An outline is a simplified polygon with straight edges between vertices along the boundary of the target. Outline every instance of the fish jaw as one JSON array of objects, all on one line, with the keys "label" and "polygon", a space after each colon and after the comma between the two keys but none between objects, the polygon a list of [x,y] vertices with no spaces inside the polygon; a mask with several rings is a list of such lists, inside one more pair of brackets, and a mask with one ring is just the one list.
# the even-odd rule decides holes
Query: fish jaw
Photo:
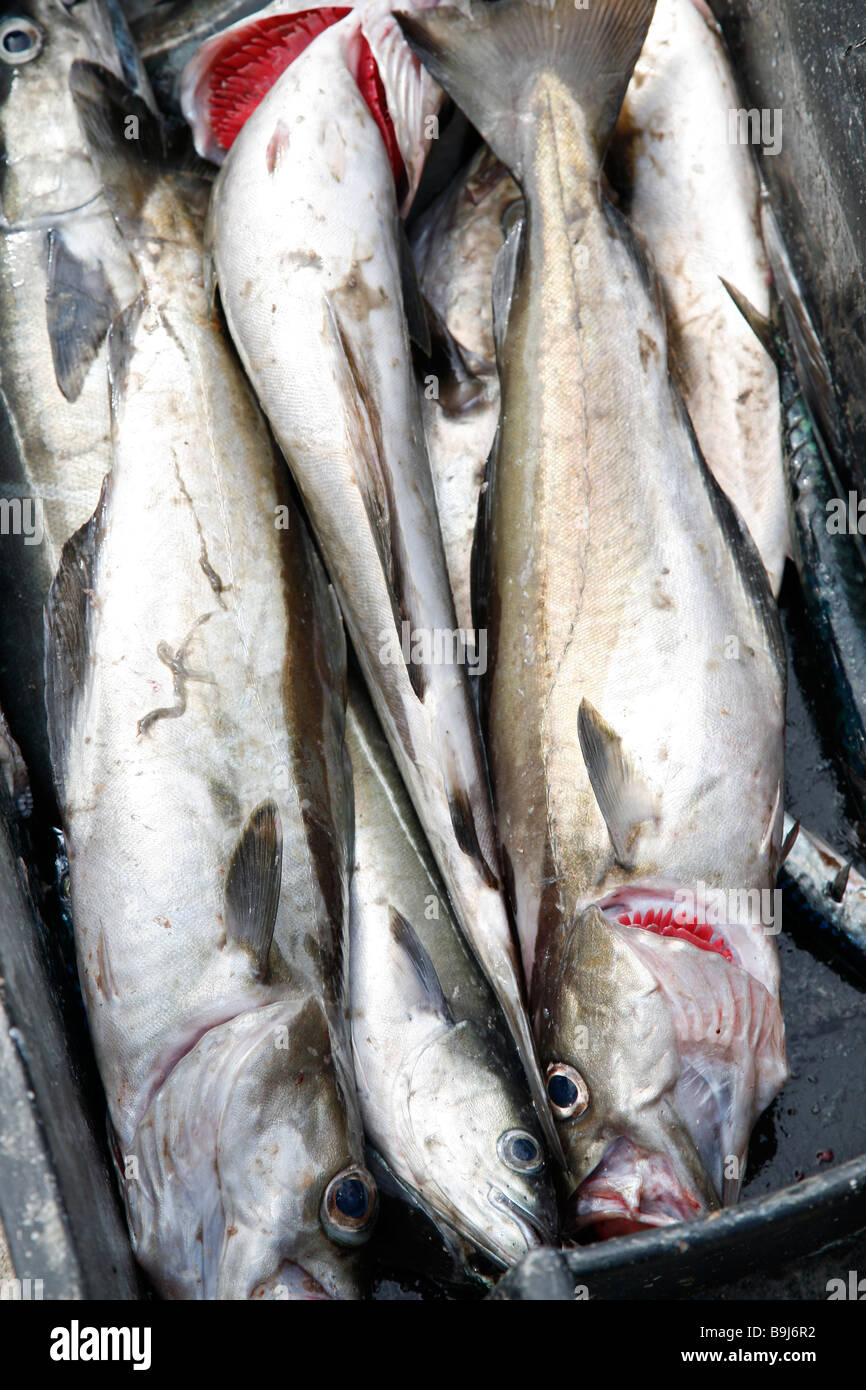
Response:
[{"label": "fish jaw", "polygon": [[663,1154],[639,1148],[624,1136],[611,1142],[598,1166],[576,1191],[569,1204],[567,1226],[571,1233],[593,1226],[603,1238],[676,1223],[699,1215],[704,1205],[699,1197],[685,1187],[678,1177],[669,1158]]},{"label": "fish jaw", "polygon": [[[654,909],[642,911],[655,919],[649,928],[620,921],[639,899],[623,896],[602,910],[595,904],[579,913],[559,952],[544,961],[536,1024],[542,1063],[552,1072],[577,1073],[586,1090],[570,1112],[564,1103],[559,1112],[560,1131],[568,1162],[568,1219],[581,1225],[610,1220],[655,1224],[688,1217],[737,1200],[752,1124],[787,1078],[779,996],[732,959],[748,928],[726,926],[695,940],[660,935]],[[717,932],[733,944],[728,961],[718,948]],[[673,901],[655,885],[656,897],[669,904]]]},{"label": "fish jaw", "polygon": [[250,1296],[251,1300],[266,1299],[288,1301],[332,1301],[332,1295],[328,1294],[311,1274],[300,1265],[285,1261],[273,1277],[258,1284],[253,1290]]}]

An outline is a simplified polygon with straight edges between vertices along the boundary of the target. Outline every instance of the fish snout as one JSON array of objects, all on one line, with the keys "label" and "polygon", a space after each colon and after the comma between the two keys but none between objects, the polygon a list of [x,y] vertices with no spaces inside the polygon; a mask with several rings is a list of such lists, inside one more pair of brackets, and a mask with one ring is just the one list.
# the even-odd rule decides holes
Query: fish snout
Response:
[{"label": "fish snout", "polygon": [[506,1222],[499,1222],[500,1256],[510,1265],[530,1250],[554,1243],[553,1213],[533,1211],[506,1193],[502,1188],[492,1185],[488,1188],[488,1200],[498,1213],[506,1218]]},{"label": "fish snout", "polygon": [[592,1226],[602,1239],[692,1219],[705,1209],[705,1202],[681,1181],[670,1158],[662,1153],[641,1148],[621,1136],[608,1146],[600,1163],[579,1185],[569,1200],[566,1219],[569,1235]]},{"label": "fish snout", "polygon": [[253,1290],[249,1298],[284,1301],[332,1301],[332,1297],[312,1275],[300,1265],[286,1260],[276,1273],[260,1283]]}]

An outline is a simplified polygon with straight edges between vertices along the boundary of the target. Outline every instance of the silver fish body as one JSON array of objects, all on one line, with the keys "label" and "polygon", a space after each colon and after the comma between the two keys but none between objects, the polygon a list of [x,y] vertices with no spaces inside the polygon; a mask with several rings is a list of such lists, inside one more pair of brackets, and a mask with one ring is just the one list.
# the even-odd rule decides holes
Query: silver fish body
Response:
[{"label": "silver fish body", "polygon": [[471,354],[469,361],[478,390],[467,402],[450,403],[447,384],[437,383],[434,391],[425,380],[421,392],[425,434],[436,493],[436,500],[458,625],[465,630],[473,629],[471,594],[471,558],[478,508],[488,458],[495,436],[499,413],[499,384],[496,370],[492,316],[492,285],[495,260],[503,242],[502,216],[522,195],[500,162],[484,147],[419,223],[413,243],[422,289],[460,347]]},{"label": "silver fish body", "polygon": [[41,685],[43,605],[65,541],[92,513],[110,462],[108,393],[106,387],[106,336],[113,317],[139,288],[134,268],[110,212],[78,120],[69,84],[70,65],[79,58],[99,61],[120,76],[135,77],[123,20],[113,4],[90,0],[68,7],[50,0],[28,0],[3,14],[0,48],[0,124],[4,154],[0,192],[0,421],[4,442],[0,455],[0,504],[4,509],[0,569],[0,616],[3,626],[2,683],[7,712],[39,793],[50,787]]},{"label": "silver fish body", "polygon": [[[702,0],[659,0],[627,94],[619,124],[619,161],[626,163],[624,211],[649,252],[661,283],[667,315],[671,360],[705,460],[746,523],[767,570],[772,590],[778,594],[788,545],[777,372],[726,293],[720,276],[735,286],[764,314],[769,313],[769,267],[760,228],[760,181],[752,145],[744,140],[749,118],[739,114],[740,103],[720,33]],[[773,148],[763,150],[764,158],[773,158]]]},{"label": "silver fish body", "polygon": [[[67,543],[48,609],[47,698],[52,756],[66,834],[80,979],[115,1140],[115,1151],[136,1254],[164,1296],[173,1298],[354,1297],[359,1291],[352,1247],[370,1230],[376,1191],[365,1171],[345,1016],[346,964],[343,947],[351,837],[350,777],[343,741],[344,647],[339,618],[253,396],[211,311],[200,235],[207,190],[195,177],[162,172],[158,134],[106,72],[85,66],[75,73],[78,107],[111,180],[117,215],[147,286],[111,331],[112,469],[93,520]],[[119,114],[132,108],[143,122],[138,146],[124,148]]]},{"label": "silver fish body", "polygon": [[[609,1230],[680,1219],[737,1193],[750,1126],[786,1076],[775,945],[760,923],[726,917],[722,948],[695,901],[702,890],[772,892],[781,839],[785,670],[777,618],[760,559],[702,460],[667,369],[665,323],[640,254],[599,190],[599,162],[654,8],[641,0],[605,0],[583,13],[559,0],[517,3],[400,17],[405,31],[435,75],[518,179],[527,202],[526,239],[514,258],[516,271],[498,357],[502,405],[483,531],[490,658],[484,700],[498,826],[532,995],[539,1048],[567,1156],[577,1224],[609,1222]],[[670,921],[682,902],[682,930]]]},{"label": "silver fish body", "polygon": [[[366,36],[380,68],[411,191],[424,139],[425,116],[441,98],[406,49],[387,5],[364,6],[320,35],[283,74],[237,135],[215,186],[211,214],[214,259],[226,316],[237,348],[302,494],[372,697],[467,938],[502,1004],[540,1107],[546,1109],[521,994],[520,967],[499,879],[486,771],[447,575],[405,321],[394,180],[383,140],[356,83],[357,44]],[[190,83],[199,91],[200,73],[193,68]]]},{"label": "silver fish body", "polygon": [[451,1248],[481,1251],[502,1268],[539,1244],[554,1240],[555,1202],[537,1118],[495,1000],[462,939],[419,824],[369,700],[360,683],[350,690],[346,725],[355,794],[355,863],[352,881],[350,967],[353,1050],[362,1116],[368,1142],[415,1204],[430,1216]]}]

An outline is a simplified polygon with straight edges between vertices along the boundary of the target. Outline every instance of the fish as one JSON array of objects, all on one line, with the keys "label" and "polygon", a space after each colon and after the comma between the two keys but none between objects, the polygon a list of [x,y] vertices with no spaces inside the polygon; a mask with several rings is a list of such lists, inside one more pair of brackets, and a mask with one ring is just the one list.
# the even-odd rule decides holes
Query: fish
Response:
[{"label": "fish", "polygon": [[653,0],[597,0],[585,11],[561,0],[504,0],[397,16],[411,46],[520,184],[526,203],[525,233],[509,232],[493,293],[502,407],[479,530],[479,621],[489,629],[482,707],[504,870],[521,940],[540,1057],[567,1160],[563,1195],[565,1231],[590,1227],[603,1236],[683,1220],[737,1199],[751,1125],[787,1077],[774,929],[752,918],[774,887],[781,843],[786,667],[778,614],[755,546],[707,467],[668,367],[664,314],[649,267],[623,218],[601,193],[602,157],[653,14]]},{"label": "fish", "polygon": [[866,694],[861,673],[866,669],[866,548],[854,494],[845,491],[837,464],[819,424],[820,402],[828,397],[829,368],[797,282],[780,246],[773,265],[779,267],[775,279],[781,293],[768,317],[734,286],[726,285],[731,298],[778,371],[783,430],[786,491],[794,560],[808,621],[823,659],[821,670],[823,695],[833,712],[831,750],[843,776],[847,798],[863,832],[866,827]]},{"label": "fish", "polygon": [[494,998],[461,936],[422,831],[361,680],[350,683],[347,713],[347,742],[352,763],[355,806],[355,857],[351,893],[350,967],[352,1042],[361,1113],[374,1173],[386,1169],[392,1187],[436,1224],[463,1277],[475,1278],[478,1251],[501,1270],[541,1244],[553,1244],[556,1228],[556,1203],[541,1130],[514,1050]]},{"label": "fish", "polygon": [[503,165],[483,146],[415,226],[412,241],[422,291],[453,341],[450,359],[422,366],[421,396],[425,435],[436,494],[436,501],[458,626],[467,631],[474,630],[471,595],[471,557],[480,495],[499,417],[499,384],[496,372],[492,317],[492,283],[495,259],[504,241],[503,218],[520,203],[521,193]]},{"label": "fish", "polygon": [[36,887],[38,883],[23,805],[27,769],[0,713],[0,993],[0,1279],[4,1298],[87,1299],[132,1300],[141,1297],[141,1287],[113,1187],[104,1138],[92,1118],[82,1082],[82,1069],[57,992],[55,942]]},{"label": "fish", "polygon": [[733,283],[760,310],[768,313],[771,277],[761,232],[761,185],[752,145],[741,141],[737,120],[740,103],[720,30],[703,0],[659,0],[628,90],[605,167],[621,198],[619,206],[648,251],[660,283],[667,316],[669,357],[706,462],[747,525],[766,567],[773,592],[778,595],[789,545],[778,386],[774,364],[764,355],[726,293],[720,279]]},{"label": "fish", "polygon": [[[213,307],[201,237],[210,184],[195,165],[177,163],[164,126],[108,71],[82,62],[71,75],[79,115],[145,288],[112,324],[109,347],[113,461],[93,517],[65,545],[46,611],[46,700],[51,751],[68,857],[71,909],[83,997],[107,1102],[114,1155],[136,1257],[165,1299],[312,1299],[360,1297],[358,1250],[376,1221],[376,1188],[365,1167],[348,1032],[346,934],[352,828],[351,775],[344,742],[345,642],[337,608],[263,419]],[[137,118],[139,139],[123,138],[128,116]]]},{"label": "fish", "polygon": [[0,481],[0,696],[28,767],[35,797],[51,805],[52,789],[42,693],[42,611],[64,542],[93,512],[110,459],[106,340],[111,320],[140,289],[132,263],[112,217],[77,118],[69,83],[70,65],[79,58],[99,61],[151,100],[145,77],[137,65],[122,14],[112,0],[82,0],[70,7],[50,0],[27,0],[6,10],[0,22],[0,135],[4,152],[0,182]]},{"label": "fish", "polygon": [[[428,324],[411,272],[411,255],[399,217],[412,199],[441,94],[403,43],[389,7],[375,0],[325,29],[286,69],[244,122],[224,158],[213,192],[209,224],[216,279],[231,336],[303,499],[374,704],[438,865],[460,924],[508,1019],[554,1152],[559,1142],[548,1110],[523,998],[519,958],[502,888],[484,754],[467,676],[468,663],[480,656],[456,624],[413,370],[407,316],[421,347]],[[207,66],[199,59],[184,75],[181,98],[201,153],[211,150]],[[371,81],[366,54],[375,60],[379,81]],[[220,101],[221,125],[231,124]]]},{"label": "fish", "polygon": [[820,835],[806,829],[786,812],[785,823],[786,841],[791,840],[791,847],[780,869],[779,880],[781,888],[829,941],[831,950],[856,971],[861,981],[866,977],[866,880],[847,856],[836,851]]}]

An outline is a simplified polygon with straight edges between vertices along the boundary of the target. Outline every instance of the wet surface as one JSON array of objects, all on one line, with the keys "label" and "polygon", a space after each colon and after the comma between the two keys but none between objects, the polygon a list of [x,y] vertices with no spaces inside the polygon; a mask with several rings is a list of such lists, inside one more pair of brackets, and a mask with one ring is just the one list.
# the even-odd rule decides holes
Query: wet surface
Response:
[{"label": "wet surface", "polygon": [[[756,1196],[794,1182],[866,1152],[866,991],[825,935],[804,917],[786,895],[782,904],[782,930],[779,941],[782,970],[782,990],[791,1080],[754,1130],[743,1196]],[[839,850],[845,849],[862,868],[862,846],[847,813],[839,775],[827,755],[828,731],[822,720],[822,672],[813,666],[813,654],[801,616],[799,589],[789,566],[782,597],[782,614],[789,654],[789,680],[787,726],[787,810]]]}]

